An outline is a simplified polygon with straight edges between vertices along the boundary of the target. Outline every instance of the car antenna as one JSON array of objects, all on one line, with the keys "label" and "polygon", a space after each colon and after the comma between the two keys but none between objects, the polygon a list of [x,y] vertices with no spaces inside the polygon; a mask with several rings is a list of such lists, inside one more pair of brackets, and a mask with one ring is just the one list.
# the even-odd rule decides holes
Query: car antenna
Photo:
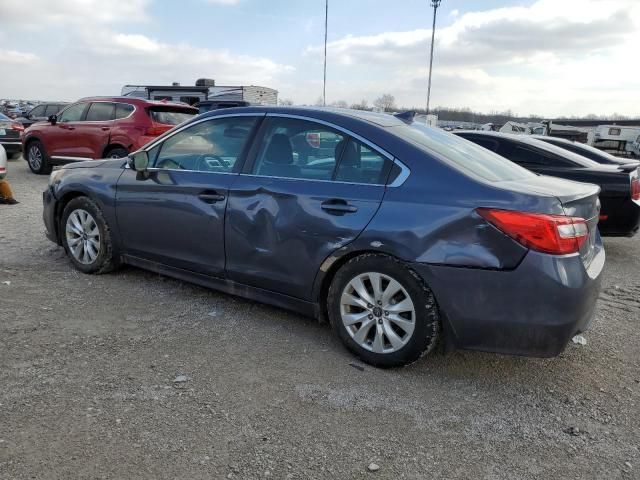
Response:
[{"label": "car antenna", "polygon": [[395,117],[404,122],[408,124],[409,124],[413,123],[416,113],[415,109],[410,111],[406,111],[401,113],[394,114]]}]

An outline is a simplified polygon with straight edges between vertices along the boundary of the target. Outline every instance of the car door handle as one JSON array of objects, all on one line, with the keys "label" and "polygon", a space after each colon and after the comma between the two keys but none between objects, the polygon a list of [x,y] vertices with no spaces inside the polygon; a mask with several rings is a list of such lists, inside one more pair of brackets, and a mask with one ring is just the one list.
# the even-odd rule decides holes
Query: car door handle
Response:
[{"label": "car door handle", "polygon": [[102,129],[100,130],[107,131],[111,128],[110,127],[104,126],[100,128]]},{"label": "car door handle", "polygon": [[199,193],[198,198],[201,200],[206,203],[211,204],[225,200],[225,196],[221,194],[219,194],[215,192],[204,192],[200,194]]},{"label": "car door handle", "polygon": [[321,206],[322,209],[328,212],[353,213],[357,212],[358,208],[355,206],[349,204],[343,200],[330,200],[322,203]]}]

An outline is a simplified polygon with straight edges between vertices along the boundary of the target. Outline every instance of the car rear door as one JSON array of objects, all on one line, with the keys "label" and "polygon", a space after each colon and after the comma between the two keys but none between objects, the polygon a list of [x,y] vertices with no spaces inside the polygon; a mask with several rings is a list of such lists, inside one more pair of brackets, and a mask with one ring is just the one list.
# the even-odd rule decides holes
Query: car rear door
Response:
[{"label": "car rear door", "polygon": [[148,150],[151,168],[144,172],[137,172],[127,168],[118,181],[116,197],[117,220],[125,254],[172,267],[216,277],[224,277],[225,264],[224,225],[229,188],[236,178],[242,163],[259,117],[255,115],[232,115],[205,119],[178,130]]},{"label": "car rear door", "polygon": [[[357,140],[338,127],[310,119],[270,113],[266,118],[245,167],[230,189],[225,234],[227,276],[234,281],[303,299],[311,299],[312,285],[321,264],[329,255],[353,241],[367,225],[378,209],[385,191],[385,181],[393,160],[367,142]],[[303,142],[309,140],[314,147],[320,137],[333,138],[336,146],[330,151],[301,147]]]},{"label": "car rear door", "polygon": [[82,156],[94,159],[103,158],[106,148],[109,144],[111,131],[113,127],[115,115],[115,103],[104,101],[95,101],[90,104],[86,114],[85,120],[77,126],[77,140],[78,144],[86,154]]}]

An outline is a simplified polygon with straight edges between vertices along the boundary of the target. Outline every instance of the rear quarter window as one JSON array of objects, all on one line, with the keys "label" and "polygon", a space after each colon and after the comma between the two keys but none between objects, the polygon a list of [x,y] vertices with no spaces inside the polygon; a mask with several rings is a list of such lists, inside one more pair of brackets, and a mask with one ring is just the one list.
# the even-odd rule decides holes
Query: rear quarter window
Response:
[{"label": "rear quarter window", "polygon": [[156,123],[168,125],[178,125],[192,118],[196,113],[190,110],[168,107],[151,107],[147,110],[152,121]]},{"label": "rear quarter window", "polygon": [[453,167],[460,171],[483,179],[490,182],[510,181],[528,178],[534,176],[534,174],[489,150],[463,138],[439,129],[416,123],[407,125],[388,127],[388,131],[398,136],[428,154],[437,154]]}]

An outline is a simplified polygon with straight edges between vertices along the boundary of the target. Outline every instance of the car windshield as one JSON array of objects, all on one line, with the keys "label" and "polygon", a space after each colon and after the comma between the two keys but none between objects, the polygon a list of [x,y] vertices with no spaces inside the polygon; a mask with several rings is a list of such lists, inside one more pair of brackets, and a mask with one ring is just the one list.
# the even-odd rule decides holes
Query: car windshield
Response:
[{"label": "car windshield", "polygon": [[167,125],[177,125],[192,118],[197,113],[190,109],[184,109],[169,107],[153,107],[149,109],[149,115],[154,122]]},{"label": "car windshield", "polygon": [[1,113],[0,114],[0,121],[10,121],[11,119],[5,115]]},{"label": "car windshield", "polygon": [[441,156],[451,165],[461,171],[475,175],[492,182],[519,180],[535,176],[535,174],[484,148],[464,139],[440,129],[430,127],[415,122],[407,125],[388,127],[388,130],[429,154],[437,153]]}]

